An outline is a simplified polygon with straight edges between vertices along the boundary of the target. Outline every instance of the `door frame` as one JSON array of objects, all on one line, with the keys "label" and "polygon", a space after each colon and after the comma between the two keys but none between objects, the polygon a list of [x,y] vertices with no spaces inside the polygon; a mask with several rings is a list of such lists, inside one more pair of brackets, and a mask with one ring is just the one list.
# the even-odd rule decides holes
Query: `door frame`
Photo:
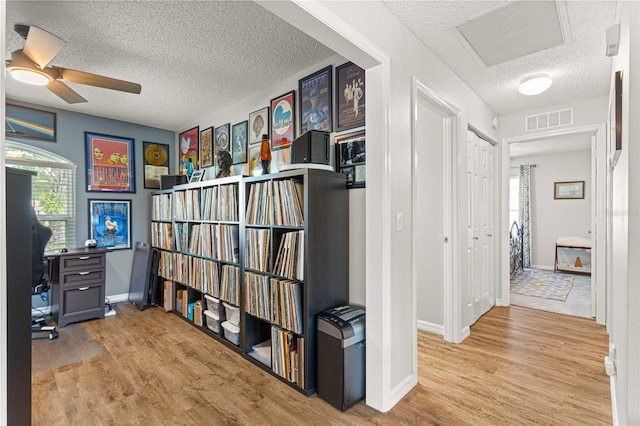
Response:
[{"label": "door frame", "polygon": [[[515,143],[527,142],[554,137],[588,134],[596,138],[592,145],[592,156],[596,156],[595,161],[592,161],[592,184],[595,188],[597,210],[591,212],[592,221],[592,234],[595,238],[592,245],[592,257],[596,259],[592,263],[592,303],[592,313],[594,308],[596,321],[600,324],[605,324],[606,320],[606,246],[607,232],[606,219],[607,181],[608,169],[607,164],[606,123],[600,123],[564,129],[540,132],[533,134],[502,138],[502,218],[501,225],[503,230],[509,229],[509,182],[510,144]],[[496,300],[496,304],[503,306],[510,306],[509,240],[502,238],[501,298]],[[599,173],[595,173],[596,166]]]},{"label": "door frame", "polygon": [[[414,76],[412,80],[412,106],[411,171],[412,180],[411,223],[411,229],[416,229],[417,217],[417,210],[416,203],[418,186],[417,177],[417,169],[419,162],[417,151],[417,143],[418,107],[421,102],[426,102],[431,106],[433,111],[442,117],[443,131],[443,192],[444,196],[443,217],[444,226],[443,235],[444,264],[443,269],[444,293],[444,312],[442,332],[446,341],[453,342],[461,342],[461,326],[460,291],[458,287],[454,286],[457,261],[454,250],[457,233],[453,224],[457,223],[456,204],[456,198],[453,189],[456,181],[455,174],[456,169],[453,159],[457,151],[456,147],[460,132],[460,118],[461,110],[449,103],[436,92],[421,82]],[[417,241],[416,234],[412,232],[411,241],[412,251],[411,268],[413,301],[412,308],[413,326],[412,330],[414,371],[417,372],[417,288],[418,276],[416,268]],[[430,330],[436,332],[440,330]]]}]

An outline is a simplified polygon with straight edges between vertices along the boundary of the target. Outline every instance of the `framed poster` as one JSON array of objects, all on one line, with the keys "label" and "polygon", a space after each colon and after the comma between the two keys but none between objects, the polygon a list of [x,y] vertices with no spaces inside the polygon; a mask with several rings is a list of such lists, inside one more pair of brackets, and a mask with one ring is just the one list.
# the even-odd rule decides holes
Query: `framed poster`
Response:
[{"label": "framed poster", "polygon": [[6,109],[5,118],[6,136],[13,137],[40,140],[48,142],[56,142],[56,113],[6,103]]},{"label": "framed poster", "polygon": [[233,164],[239,164],[247,162],[247,139],[248,121],[244,121],[233,125],[232,130],[232,152]]},{"label": "framed poster", "polygon": [[249,114],[249,118],[248,122],[251,127],[251,130],[249,134],[249,145],[256,145],[261,143],[263,133],[269,135],[269,125],[270,121],[269,110],[268,106],[253,112]]},{"label": "framed poster", "polygon": [[364,188],[366,180],[366,160],[365,141],[366,135],[364,130],[335,137],[336,170],[347,175],[347,188]]},{"label": "framed poster", "polygon": [[87,192],[99,192],[103,191],[135,193],[135,178],[134,171],[135,167],[134,150],[134,139],[100,134],[85,131],[85,154],[87,165]]},{"label": "framed poster", "polygon": [[300,100],[300,135],[310,130],[316,130],[332,132],[332,66],[329,66],[300,80],[298,93]]},{"label": "framed poster", "polygon": [[230,124],[229,123],[214,128],[214,155],[217,156],[219,151],[224,151],[231,152],[230,139]]},{"label": "framed poster", "polygon": [[97,247],[101,247],[115,249],[131,249],[131,200],[105,200],[89,199],[89,227],[90,233],[89,238],[96,241]]},{"label": "framed poster", "polygon": [[160,176],[169,174],[170,170],[170,159],[169,155],[170,149],[168,145],[145,141],[143,141],[144,167],[144,188],[155,189],[161,189]]},{"label": "framed poster", "polygon": [[190,175],[194,170],[198,168],[199,142],[199,125],[179,134],[180,157],[179,162],[179,174]]},{"label": "framed poster", "polygon": [[554,182],[554,199],[584,199],[584,187],[585,181],[574,181],[570,182]]},{"label": "framed poster", "polygon": [[365,70],[350,62],[336,67],[336,83],[335,88],[336,92],[335,96],[336,104],[336,120],[335,131],[341,131],[363,126],[365,125]]},{"label": "framed poster", "polygon": [[212,142],[213,132],[213,127],[210,127],[200,132],[200,158],[201,164],[199,165],[203,168],[213,166],[213,146]]},{"label": "framed poster", "polygon": [[295,91],[291,91],[271,100],[271,110],[272,114],[271,125],[271,145],[273,150],[279,149],[291,145],[295,136]]}]

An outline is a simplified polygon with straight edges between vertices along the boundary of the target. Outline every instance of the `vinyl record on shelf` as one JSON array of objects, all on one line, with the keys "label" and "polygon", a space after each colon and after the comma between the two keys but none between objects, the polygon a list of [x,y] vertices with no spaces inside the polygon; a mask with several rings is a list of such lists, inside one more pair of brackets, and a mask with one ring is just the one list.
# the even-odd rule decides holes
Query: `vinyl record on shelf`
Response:
[{"label": "vinyl record on shelf", "polygon": [[147,162],[152,165],[157,166],[161,166],[165,164],[167,160],[168,156],[166,149],[159,145],[155,144],[153,145],[149,145],[145,150],[144,155]]}]

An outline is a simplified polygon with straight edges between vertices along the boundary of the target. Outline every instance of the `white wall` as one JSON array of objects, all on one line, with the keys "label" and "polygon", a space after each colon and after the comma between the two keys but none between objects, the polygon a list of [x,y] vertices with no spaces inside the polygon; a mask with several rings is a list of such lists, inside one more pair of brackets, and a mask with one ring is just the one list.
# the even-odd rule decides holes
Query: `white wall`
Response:
[{"label": "white wall", "polygon": [[[536,168],[531,168],[533,249],[532,264],[535,268],[553,269],[555,253],[555,244],[559,236],[577,236],[588,237],[591,226],[591,150],[581,150],[577,151],[512,158],[511,165],[530,164],[536,164]],[[554,200],[554,182],[565,182],[568,181],[585,181],[585,199]]]},{"label": "white wall", "polygon": [[640,424],[640,321],[640,226],[640,120],[640,83],[638,79],[640,72],[640,4],[636,2],[619,2],[617,18],[621,24],[619,54],[613,60],[611,96],[613,100],[613,80],[615,71],[621,70],[623,74],[622,135],[622,151],[614,170],[612,178],[612,202],[610,207],[612,236],[612,281],[608,284],[609,310],[608,326],[610,334],[610,342],[617,347],[616,362],[617,373],[613,384],[614,422],[617,416],[618,424]]},{"label": "white wall", "polygon": [[[416,77],[461,112],[454,156],[463,144],[468,124],[497,141],[497,134],[490,124],[495,114],[488,106],[410,32],[397,19],[380,1],[303,2],[265,2],[259,3],[325,44],[340,54],[354,60],[352,53],[365,62],[358,63],[367,69],[367,82],[375,81],[375,88],[369,83],[367,94],[367,218],[366,241],[351,241],[352,245],[367,249],[366,271],[367,333],[367,403],[378,410],[387,411],[415,385],[417,378],[413,363],[415,342],[412,306],[413,299],[411,270],[412,233],[411,140],[412,76]],[[405,231],[394,232],[396,213],[404,214]],[[458,199],[465,199],[466,187],[454,181]],[[457,317],[454,321],[460,329],[460,306],[456,306]],[[363,48],[365,53],[355,54],[354,46]],[[453,244],[461,248],[461,241],[453,240]],[[366,10],[366,19],[353,19],[363,15]],[[459,290],[456,302],[460,305]],[[374,66],[377,59],[381,66]]]}]

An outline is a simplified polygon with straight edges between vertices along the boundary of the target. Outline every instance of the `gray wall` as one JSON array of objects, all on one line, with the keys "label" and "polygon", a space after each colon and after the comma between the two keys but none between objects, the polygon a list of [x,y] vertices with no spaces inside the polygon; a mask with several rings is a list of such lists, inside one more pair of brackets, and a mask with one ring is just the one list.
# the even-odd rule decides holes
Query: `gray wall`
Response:
[{"label": "gray wall", "polygon": [[[132,246],[136,241],[149,242],[149,226],[150,194],[153,190],[144,188],[143,141],[149,141],[170,145],[170,166],[173,174],[175,159],[175,132],[89,115],[14,101],[7,98],[7,103],[22,105],[57,113],[57,143],[45,142],[11,137],[11,140],[31,145],[63,156],[77,165],[76,176],[77,191],[76,196],[76,246],[83,246],[85,240],[89,238],[88,219],[88,199],[104,199],[131,200],[132,214]],[[130,138],[135,139],[135,193],[87,192],[84,135],[86,131]],[[130,276],[133,258],[133,250],[118,250],[107,255],[106,297],[129,293]]]}]

